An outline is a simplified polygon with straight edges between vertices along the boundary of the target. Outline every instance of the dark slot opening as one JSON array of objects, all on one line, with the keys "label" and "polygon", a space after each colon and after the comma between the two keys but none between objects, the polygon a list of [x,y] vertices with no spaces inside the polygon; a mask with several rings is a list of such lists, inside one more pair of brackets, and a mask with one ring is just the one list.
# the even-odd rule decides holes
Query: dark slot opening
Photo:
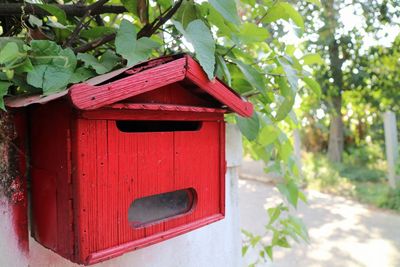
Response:
[{"label": "dark slot opening", "polygon": [[120,131],[128,133],[143,132],[163,132],[184,131],[196,131],[200,129],[203,123],[199,121],[127,121],[121,120],[116,122],[117,127]]},{"label": "dark slot opening", "polygon": [[131,226],[136,228],[145,226],[147,224],[154,223],[169,218],[189,212],[192,208],[196,197],[195,189],[185,189],[145,197],[137,199],[131,204],[128,213],[128,219]]}]

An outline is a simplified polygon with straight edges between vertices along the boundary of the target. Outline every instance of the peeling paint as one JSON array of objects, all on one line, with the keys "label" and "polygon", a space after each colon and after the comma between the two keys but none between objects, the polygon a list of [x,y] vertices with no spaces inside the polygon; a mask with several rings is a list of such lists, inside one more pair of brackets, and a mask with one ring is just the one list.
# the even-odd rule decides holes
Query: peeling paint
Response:
[{"label": "peeling paint", "polygon": [[1,193],[14,203],[23,200],[24,196],[22,192],[22,185],[19,178],[20,177],[18,165],[18,147],[12,142],[16,139],[17,135],[12,118],[12,114],[0,111],[0,193]]}]

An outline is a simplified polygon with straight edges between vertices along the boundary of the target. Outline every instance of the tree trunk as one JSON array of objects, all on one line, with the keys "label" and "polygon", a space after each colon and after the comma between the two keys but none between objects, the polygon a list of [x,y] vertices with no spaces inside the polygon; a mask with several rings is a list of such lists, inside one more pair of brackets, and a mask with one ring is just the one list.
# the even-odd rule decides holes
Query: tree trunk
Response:
[{"label": "tree trunk", "polygon": [[329,34],[327,39],[330,40],[328,46],[331,76],[333,79],[333,87],[328,94],[331,98],[331,102],[333,109],[331,116],[328,150],[328,158],[333,162],[341,162],[342,158],[342,154],[344,147],[344,131],[343,120],[341,112],[342,102],[342,93],[344,89],[342,66],[344,62],[344,59],[340,57],[340,43],[335,37],[338,24],[337,26],[338,11],[336,5],[335,0],[322,1],[324,8],[324,13],[323,18],[326,24],[329,25]]},{"label": "tree trunk", "polygon": [[330,161],[335,162],[342,162],[342,155],[344,147],[344,127],[343,120],[341,112],[342,100],[341,96],[333,97],[333,104],[335,108],[335,113],[331,114],[330,131],[329,136],[328,153],[328,157]]}]

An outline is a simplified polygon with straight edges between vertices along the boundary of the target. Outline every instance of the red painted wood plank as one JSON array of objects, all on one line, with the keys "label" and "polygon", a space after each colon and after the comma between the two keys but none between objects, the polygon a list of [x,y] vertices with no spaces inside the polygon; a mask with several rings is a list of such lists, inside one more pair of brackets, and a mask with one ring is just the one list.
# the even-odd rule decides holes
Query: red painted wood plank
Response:
[{"label": "red painted wood plank", "polygon": [[[167,192],[174,191],[173,184],[174,168],[173,170],[174,159],[173,132],[161,132],[157,133],[138,133],[139,139],[138,148],[137,152],[138,156],[138,175],[137,179],[141,182],[135,197],[140,198],[145,196],[149,196]],[[150,236],[160,232],[164,231],[164,225],[162,222],[158,222],[145,227],[145,236]]]},{"label": "red painted wood plank", "polygon": [[225,215],[225,209],[226,189],[226,172],[227,168],[226,157],[226,152],[225,147],[226,143],[226,135],[225,137],[226,131],[226,127],[225,122],[220,122],[219,141],[219,156],[220,154],[219,161],[220,159],[219,165],[220,187],[221,188],[220,192],[220,210],[221,214]]},{"label": "red painted wood plank", "polygon": [[210,107],[221,107],[220,103],[208,94],[196,88],[198,87],[191,84],[185,84],[181,82],[177,82],[172,84],[164,86],[152,91],[147,92],[122,101],[128,103],[154,103],[187,106]]},{"label": "red painted wood plank", "polygon": [[169,120],[184,121],[188,120],[195,121],[204,121],[221,120],[221,113],[210,113],[188,112],[166,111],[160,111],[156,112],[147,110],[127,110],[105,109],[102,110],[84,111],[80,113],[80,117],[87,119],[91,119],[96,120],[96,119],[119,120]]},{"label": "red painted wood plank", "polygon": [[119,80],[102,85],[96,86],[83,83],[74,85],[70,88],[69,94],[71,101],[76,108],[83,110],[87,110],[96,109],[106,105],[109,105],[117,102],[161,87],[184,79],[186,71],[185,66],[186,61],[184,57],[183,58],[146,70]]},{"label": "red painted wood plank", "polygon": [[187,56],[188,63],[186,77],[195,84],[199,86],[203,90],[210,94],[222,103],[226,105],[233,111],[244,117],[250,117],[253,112],[253,107],[251,103],[242,100],[239,95],[232,90],[217,79],[210,81],[205,73],[199,64],[191,58],[192,57]]},{"label": "red painted wood plank", "polygon": [[186,112],[219,113],[224,113],[227,111],[223,109],[213,108],[202,107],[190,106],[173,105],[163,104],[143,104],[137,103],[133,104],[129,103],[118,103],[120,104],[115,104],[108,107],[112,109],[135,110],[140,110],[163,111],[171,111]]},{"label": "red painted wood plank", "polygon": [[[71,257],[73,246],[72,239],[71,210],[71,205],[70,201],[71,197],[70,176],[71,172],[68,168],[70,165],[70,143],[69,134],[70,130],[71,110],[69,106],[64,102],[60,101],[55,101],[43,106],[37,106],[31,110],[31,144],[32,188],[33,226],[33,235],[37,240],[41,240],[44,245],[56,251],[60,254],[66,257]],[[62,188],[62,190],[57,190],[57,188]],[[50,127],[53,131],[49,131]]]},{"label": "red painted wood plank", "polygon": [[91,155],[87,153],[94,150],[90,150],[90,144],[89,139],[94,137],[90,136],[90,125],[89,121],[83,120],[78,120],[76,126],[76,152],[74,166],[76,167],[74,177],[73,175],[74,195],[74,222],[75,238],[74,242],[76,246],[75,262],[83,262],[86,258],[90,251],[89,247],[88,216],[88,202],[92,198],[89,195],[89,189],[90,164],[90,160],[93,160]]}]

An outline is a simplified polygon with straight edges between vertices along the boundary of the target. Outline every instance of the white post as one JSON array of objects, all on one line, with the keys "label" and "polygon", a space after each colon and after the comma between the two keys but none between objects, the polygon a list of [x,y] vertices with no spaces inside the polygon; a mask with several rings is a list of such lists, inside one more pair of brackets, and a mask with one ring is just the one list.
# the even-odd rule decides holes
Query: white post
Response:
[{"label": "white post", "polygon": [[[396,188],[396,181],[397,179],[395,170],[398,157],[398,146],[396,118],[394,113],[390,111],[386,111],[384,115],[384,127],[385,137],[386,151],[388,170],[388,174],[389,184],[392,188]],[[400,184],[398,180],[397,183]]]},{"label": "white post", "polygon": [[301,152],[301,140],[300,133],[298,129],[294,129],[293,134],[294,151],[294,155],[295,161],[299,171],[299,173],[300,175],[302,171]]}]

